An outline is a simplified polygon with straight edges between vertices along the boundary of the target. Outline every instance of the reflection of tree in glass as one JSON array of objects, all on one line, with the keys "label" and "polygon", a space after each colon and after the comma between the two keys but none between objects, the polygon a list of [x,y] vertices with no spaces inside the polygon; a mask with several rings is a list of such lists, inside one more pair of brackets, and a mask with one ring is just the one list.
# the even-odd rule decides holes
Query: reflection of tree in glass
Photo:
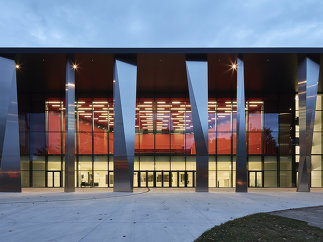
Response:
[{"label": "reflection of tree in glass", "polygon": [[267,154],[272,154],[276,153],[276,146],[278,145],[276,139],[273,137],[272,132],[273,132],[272,130],[268,128],[264,128],[264,153]]}]

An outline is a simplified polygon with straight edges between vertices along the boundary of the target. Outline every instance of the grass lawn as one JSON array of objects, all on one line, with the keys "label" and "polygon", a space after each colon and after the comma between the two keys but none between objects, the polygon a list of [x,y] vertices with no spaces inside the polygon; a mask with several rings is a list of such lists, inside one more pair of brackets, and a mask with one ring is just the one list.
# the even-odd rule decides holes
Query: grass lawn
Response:
[{"label": "grass lawn", "polygon": [[205,232],[197,239],[194,241],[317,241],[323,241],[323,230],[317,227],[309,226],[306,222],[274,215],[263,213],[259,213],[257,214],[251,215],[230,221],[215,227]]}]

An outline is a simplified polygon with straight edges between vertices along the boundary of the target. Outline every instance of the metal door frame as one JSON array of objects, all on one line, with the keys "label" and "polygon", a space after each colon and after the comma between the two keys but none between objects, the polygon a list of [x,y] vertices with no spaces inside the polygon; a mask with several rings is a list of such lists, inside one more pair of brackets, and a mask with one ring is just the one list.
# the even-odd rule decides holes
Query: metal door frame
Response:
[{"label": "metal door frame", "polygon": [[[263,171],[248,171],[248,187],[255,188],[260,188],[264,187],[263,180],[264,182],[264,173]],[[251,187],[250,184],[250,173],[252,173],[250,172],[255,173],[255,186]],[[257,187],[259,186],[257,186],[258,174],[261,174],[262,175],[261,180],[262,183],[261,186]]]},{"label": "metal door frame", "polygon": [[[59,170],[54,170],[52,171],[46,171],[47,179],[47,187],[52,188],[57,188],[54,186],[55,182],[55,177],[54,175],[56,172],[59,173],[59,186],[57,187],[62,187],[61,178],[62,178],[61,174],[62,176],[62,172]],[[48,173],[52,173],[52,182],[53,186],[49,187],[48,184]]]}]

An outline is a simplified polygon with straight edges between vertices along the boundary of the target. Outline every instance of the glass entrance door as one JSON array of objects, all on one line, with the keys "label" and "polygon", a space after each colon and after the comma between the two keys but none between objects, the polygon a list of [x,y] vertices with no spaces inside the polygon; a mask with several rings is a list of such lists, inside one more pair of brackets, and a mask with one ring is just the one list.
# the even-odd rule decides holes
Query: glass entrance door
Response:
[{"label": "glass entrance door", "polygon": [[163,187],[170,187],[170,175],[168,174],[171,174],[167,171],[166,173],[164,170],[163,175]]},{"label": "glass entrance door", "polygon": [[138,187],[139,181],[138,183],[139,179],[138,172],[134,172],[133,183],[133,187]]},{"label": "glass entrance door", "polygon": [[195,187],[195,171],[134,171],[134,187],[189,187]]},{"label": "glass entrance door", "polygon": [[61,171],[48,171],[47,174],[47,187],[61,187]]},{"label": "glass entrance door", "polygon": [[249,187],[263,187],[262,179],[263,175],[263,172],[261,171],[249,171]]},{"label": "glass entrance door", "polygon": [[178,187],[178,172],[176,171],[172,171],[171,174],[171,178],[170,182],[171,182],[170,186],[173,187]]},{"label": "glass entrance door", "polygon": [[156,182],[155,180],[156,186],[157,187],[162,187],[162,183],[163,179],[162,178],[162,172],[156,172],[155,177],[156,175]]},{"label": "glass entrance door", "polygon": [[147,172],[147,187],[154,187],[154,179],[155,175],[154,172]]},{"label": "glass entrance door", "polygon": [[177,173],[179,174],[179,187],[185,187],[186,185],[186,174],[184,171],[182,172]]},{"label": "glass entrance door", "polygon": [[185,172],[187,173],[186,176],[186,186],[189,187],[194,187],[194,182],[195,184],[194,179],[194,173],[192,172]]},{"label": "glass entrance door", "polygon": [[138,172],[140,178],[139,179],[140,182],[139,187],[147,187],[147,172],[143,171],[142,172]]}]

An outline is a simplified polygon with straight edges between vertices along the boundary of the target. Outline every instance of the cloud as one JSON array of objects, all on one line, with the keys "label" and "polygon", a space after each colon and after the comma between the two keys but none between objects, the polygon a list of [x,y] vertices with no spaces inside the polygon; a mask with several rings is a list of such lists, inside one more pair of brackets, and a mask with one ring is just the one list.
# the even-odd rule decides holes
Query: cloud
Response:
[{"label": "cloud", "polygon": [[59,0],[53,1],[31,0],[27,1],[23,0],[0,0],[0,4],[2,12],[0,16],[0,47],[17,47],[21,46],[34,47],[170,47],[231,47],[288,46],[321,47],[323,42],[323,20],[322,15],[323,1],[307,0],[300,1],[290,0],[275,1],[263,0],[226,1],[216,0],[201,0],[197,1],[171,0],[158,1],[154,0],[146,1],[142,0],[134,1],[127,0],[113,1],[94,0],[88,1],[67,1]]}]

